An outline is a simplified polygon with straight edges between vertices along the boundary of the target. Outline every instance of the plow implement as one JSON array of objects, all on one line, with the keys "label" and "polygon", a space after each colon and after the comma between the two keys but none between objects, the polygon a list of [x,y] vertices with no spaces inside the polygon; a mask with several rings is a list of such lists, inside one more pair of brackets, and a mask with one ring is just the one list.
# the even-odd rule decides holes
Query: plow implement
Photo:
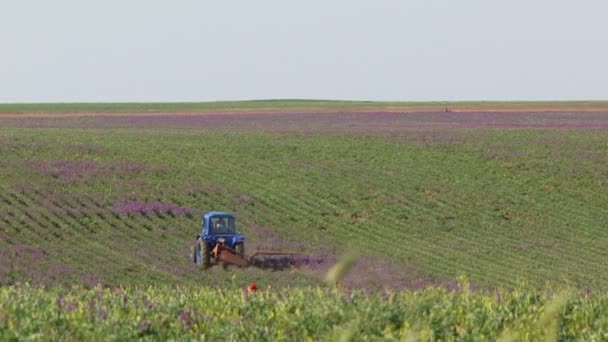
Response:
[{"label": "plow implement", "polygon": [[258,251],[247,257],[220,242],[218,242],[211,251],[210,255],[218,262],[221,262],[225,265],[232,265],[240,267],[280,268],[290,267],[297,263],[297,258],[303,256],[303,254],[299,253],[268,251]]},{"label": "plow implement", "polygon": [[217,242],[215,246],[211,251],[211,255],[216,261],[234,265],[241,267],[248,267],[248,260],[243,257],[245,256],[237,252],[231,248],[226,246],[221,242]]}]

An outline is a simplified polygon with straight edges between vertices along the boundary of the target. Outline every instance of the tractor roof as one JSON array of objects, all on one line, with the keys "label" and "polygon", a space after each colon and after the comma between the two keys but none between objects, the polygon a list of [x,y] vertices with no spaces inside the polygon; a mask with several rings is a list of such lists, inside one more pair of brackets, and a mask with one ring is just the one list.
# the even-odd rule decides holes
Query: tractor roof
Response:
[{"label": "tractor roof", "polygon": [[212,217],[218,216],[222,216],[233,217],[235,216],[227,212],[213,211],[211,211],[204,214],[204,219],[208,219]]}]

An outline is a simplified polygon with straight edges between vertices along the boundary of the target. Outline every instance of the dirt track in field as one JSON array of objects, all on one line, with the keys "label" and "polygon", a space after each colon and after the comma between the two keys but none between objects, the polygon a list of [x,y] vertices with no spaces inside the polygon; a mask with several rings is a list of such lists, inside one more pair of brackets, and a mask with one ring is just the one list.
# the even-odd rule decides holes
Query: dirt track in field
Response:
[{"label": "dirt track in field", "polygon": [[401,106],[371,106],[336,107],[331,108],[321,107],[260,108],[244,108],[210,109],[183,111],[167,111],[159,110],[115,112],[76,111],[64,112],[46,112],[42,111],[13,113],[9,112],[0,112],[0,118],[13,118],[36,117],[46,118],[53,117],[114,116],[144,116],[191,115],[195,116],[206,115],[219,115],[252,114],[256,115],[271,114],[303,114],[372,113],[415,113],[438,112],[469,113],[488,112],[493,113],[538,112],[608,112],[608,102],[598,102],[562,103],[558,102],[550,103],[510,103],[498,104],[494,103],[462,104],[457,103],[444,105],[445,104],[405,104]]},{"label": "dirt track in field", "polygon": [[[296,271],[310,278],[322,281],[329,269],[339,261],[339,256],[317,245],[314,251],[310,251],[310,247],[305,241],[287,240],[280,237],[268,228],[255,225],[247,228],[253,241],[247,242],[247,249],[252,252],[257,251],[288,251],[302,254],[265,257],[261,256],[254,259],[253,266],[270,271]],[[432,277],[423,275],[406,264],[385,256],[360,255],[350,270],[341,280],[341,284],[347,288],[396,290],[409,289],[423,289],[430,286],[456,289],[459,283],[454,279]]]}]

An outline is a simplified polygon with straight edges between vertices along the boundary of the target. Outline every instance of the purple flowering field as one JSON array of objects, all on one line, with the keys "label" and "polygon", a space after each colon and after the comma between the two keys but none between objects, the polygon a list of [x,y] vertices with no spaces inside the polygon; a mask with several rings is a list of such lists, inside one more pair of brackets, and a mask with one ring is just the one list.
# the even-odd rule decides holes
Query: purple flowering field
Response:
[{"label": "purple flowering field", "polygon": [[[166,114],[122,114],[47,116],[0,116],[0,284],[17,283],[107,285],[170,283],[221,285],[257,283],[289,286],[319,283],[344,252],[355,250],[360,256],[341,283],[350,288],[420,289],[431,285],[453,288],[457,277],[465,273],[476,287],[510,286],[522,279],[534,284],[552,283],[604,288],[608,278],[602,263],[608,242],[605,217],[608,210],[608,113],[596,111],[506,112],[402,112],[380,109],[364,111],[293,111]],[[236,213],[238,229],[247,236],[246,254],[262,251],[284,251],[298,254],[290,257],[259,258],[252,268],[243,269],[214,267],[204,272],[187,259],[204,211],[221,210]]]}]

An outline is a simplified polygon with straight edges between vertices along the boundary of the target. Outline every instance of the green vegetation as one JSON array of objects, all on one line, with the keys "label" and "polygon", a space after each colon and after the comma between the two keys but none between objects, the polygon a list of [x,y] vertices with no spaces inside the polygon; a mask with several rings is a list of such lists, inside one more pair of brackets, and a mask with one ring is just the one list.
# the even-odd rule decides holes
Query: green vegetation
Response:
[{"label": "green vegetation", "polygon": [[108,289],[58,288],[46,289],[24,285],[0,288],[0,339],[89,340],[103,336],[104,340],[129,340],[139,338],[158,340],[197,338],[208,340],[270,340],[274,341],[315,339],[328,340],[361,340],[374,339],[403,340],[556,340],[603,340],[608,338],[608,295],[579,295],[572,292],[561,292],[552,295],[532,290],[520,288],[507,292],[471,293],[465,289],[456,293],[438,289],[367,295],[360,291],[317,288],[285,289],[269,288],[252,292],[236,288],[227,290],[195,287],[133,287]]},{"label": "green vegetation", "polygon": [[158,112],[168,113],[173,112],[193,112],[227,110],[246,110],[301,109],[346,109],[357,110],[390,108],[407,110],[426,109],[442,110],[446,107],[475,109],[519,109],[526,108],[531,110],[538,109],[552,109],[559,110],[565,107],[577,109],[594,108],[608,108],[608,102],[604,101],[456,101],[399,102],[395,101],[348,101],[292,99],[294,100],[262,100],[240,101],[194,102],[140,103],[0,103],[0,114],[41,113],[51,113],[55,114],[70,113],[135,113]]},{"label": "green vegetation", "polygon": [[207,102],[186,102],[178,103],[174,102],[162,103],[48,103],[26,104],[0,104],[0,113],[37,113],[35,112],[58,113],[90,112],[101,113],[126,112],[128,113],[137,112],[179,112],[215,110],[274,108],[280,109],[285,108],[310,108],[354,107],[372,104],[375,102],[342,101],[316,100],[254,100],[250,101],[229,101]]},{"label": "green vegetation", "polygon": [[[477,286],[510,286],[522,278],[537,286],[560,284],[606,288],[608,274],[602,260],[607,257],[608,233],[604,230],[608,208],[605,158],[608,154],[607,134],[600,130],[452,130],[398,138],[327,135],[296,135],[176,130],[109,129],[39,129],[1,128],[0,208],[2,244],[22,244],[33,250],[29,252],[7,251],[5,282],[31,279],[31,262],[44,278],[68,283],[94,275],[103,283],[124,284],[196,282],[200,284],[216,284],[229,281],[232,273],[216,270],[208,278],[187,262],[186,255],[199,226],[201,212],[217,208],[237,213],[241,228],[254,242],[265,241],[253,228],[267,228],[285,241],[301,241],[303,251],[339,254],[349,245],[367,255],[389,257],[403,264],[407,276],[446,280],[465,273]],[[258,270],[235,272],[243,284],[252,278],[265,284],[315,284],[322,280],[296,272],[287,274]],[[170,212],[124,213],[117,206],[134,202],[170,204],[195,210],[193,215],[176,215]],[[65,275],[53,270],[66,266]]]}]

